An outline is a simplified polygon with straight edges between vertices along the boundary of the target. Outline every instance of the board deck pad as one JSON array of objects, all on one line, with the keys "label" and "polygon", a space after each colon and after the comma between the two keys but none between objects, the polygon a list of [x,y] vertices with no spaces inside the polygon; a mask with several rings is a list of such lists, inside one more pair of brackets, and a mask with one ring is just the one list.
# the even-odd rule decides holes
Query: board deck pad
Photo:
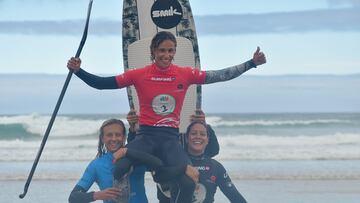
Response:
[{"label": "board deck pad", "polygon": [[[160,31],[167,31],[171,32],[176,36],[177,42],[176,54],[174,58],[174,63],[180,66],[189,67],[200,68],[200,62],[197,39],[194,21],[189,1],[185,0],[123,0],[123,59],[125,71],[135,68],[141,68],[151,63],[150,54],[150,46],[151,40],[156,33]],[[201,85],[192,85],[188,89],[180,116],[180,132],[184,132],[189,123],[190,116],[195,113],[195,108],[201,108]],[[139,112],[139,103],[135,88],[132,86],[127,88],[128,97],[130,108],[133,108]]]}]

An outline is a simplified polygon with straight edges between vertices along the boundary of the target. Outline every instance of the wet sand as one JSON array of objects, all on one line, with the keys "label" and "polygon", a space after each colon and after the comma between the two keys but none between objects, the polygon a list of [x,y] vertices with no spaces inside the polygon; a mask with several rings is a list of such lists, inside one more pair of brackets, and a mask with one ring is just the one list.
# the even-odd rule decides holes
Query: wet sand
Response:
[{"label": "wet sand", "polygon": [[[306,203],[358,203],[360,198],[360,180],[235,180],[234,182],[238,189],[249,203]],[[17,197],[21,192],[22,194],[25,181],[0,181],[0,186],[1,190],[0,197],[1,202],[8,203],[28,203],[67,202],[67,198],[77,180],[58,181],[54,180],[33,180],[29,188],[27,196],[22,200]],[[151,179],[146,179],[146,185],[149,202],[156,202],[156,195],[155,186]],[[215,198],[216,202],[229,202],[219,189]]]}]

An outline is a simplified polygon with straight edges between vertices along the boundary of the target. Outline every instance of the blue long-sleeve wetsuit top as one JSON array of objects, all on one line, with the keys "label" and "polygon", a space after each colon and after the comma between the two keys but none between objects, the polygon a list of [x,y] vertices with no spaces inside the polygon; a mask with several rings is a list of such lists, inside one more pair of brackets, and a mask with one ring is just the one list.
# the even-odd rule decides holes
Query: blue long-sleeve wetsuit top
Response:
[{"label": "blue long-sleeve wetsuit top", "polygon": [[[108,188],[113,187],[113,164],[112,162],[113,158],[112,153],[107,153],[89,163],[82,177],[77,184],[77,186],[81,187],[84,191],[88,191],[95,181],[101,190]],[[148,203],[148,201],[145,193],[144,180],[144,175],[146,168],[143,166],[134,167],[134,171],[130,175],[130,196],[129,203]],[[104,201],[104,203],[111,203],[114,201]],[[85,194],[90,194],[89,192]]]}]

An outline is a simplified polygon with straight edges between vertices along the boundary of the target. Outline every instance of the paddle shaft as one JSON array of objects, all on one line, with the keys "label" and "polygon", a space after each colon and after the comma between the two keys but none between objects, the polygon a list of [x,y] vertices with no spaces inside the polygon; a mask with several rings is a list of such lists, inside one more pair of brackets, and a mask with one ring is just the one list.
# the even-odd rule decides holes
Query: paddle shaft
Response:
[{"label": "paddle shaft", "polygon": [[[66,91],[72,76],[73,72],[69,70],[68,74],[57,102],[54,110],[50,120],[43,138],[38,152],[26,182],[24,188],[24,192],[18,196],[20,197],[18,198],[24,198],[27,192],[34,173],[35,171],[45,145],[50,132],[56,117],[61,104]],[[89,2],[87,14],[86,22],[81,41],[75,56],[77,59],[80,55],[87,38],[88,28],[91,11],[93,0],[90,0]]]}]

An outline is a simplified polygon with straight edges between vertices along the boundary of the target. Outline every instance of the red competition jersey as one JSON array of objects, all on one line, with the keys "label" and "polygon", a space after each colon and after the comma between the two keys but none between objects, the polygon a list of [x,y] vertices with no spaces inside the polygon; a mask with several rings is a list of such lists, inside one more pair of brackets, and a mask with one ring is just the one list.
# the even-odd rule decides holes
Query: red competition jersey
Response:
[{"label": "red competition jersey", "polygon": [[140,116],[139,121],[140,125],[159,126],[178,128],[180,123],[180,114],[187,89],[191,84],[204,84],[206,75],[204,71],[188,67],[181,67],[171,64],[167,70],[160,70],[154,63],[143,68],[130,70],[120,75],[116,76],[116,80],[119,88],[127,87],[133,85],[136,89],[139,100],[140,108]]}]

